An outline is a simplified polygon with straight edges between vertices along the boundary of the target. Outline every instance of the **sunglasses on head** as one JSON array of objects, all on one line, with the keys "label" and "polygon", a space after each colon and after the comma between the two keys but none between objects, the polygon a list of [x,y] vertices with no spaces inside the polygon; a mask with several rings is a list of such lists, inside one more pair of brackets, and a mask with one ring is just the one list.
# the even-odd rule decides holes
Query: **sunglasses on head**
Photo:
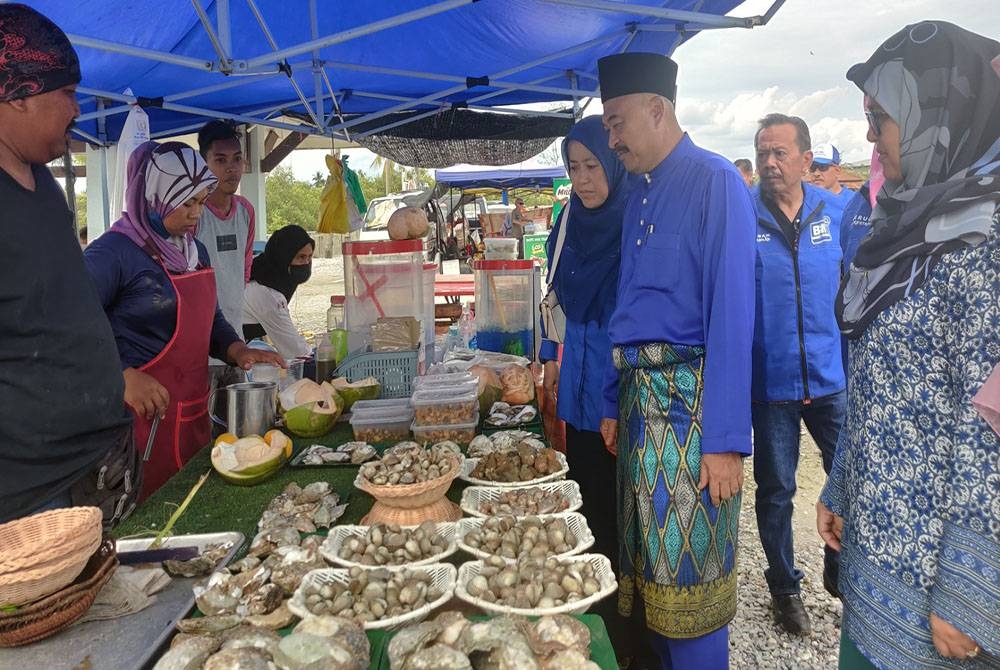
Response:
[{"label": "sunglasses on head", "polygon": [[881,125],[883,120],[889,118],[889,116],[886,112],[879,110],[874,110],[866,109],[865,114],[869,127],[874,135],[877,137],[881,135],[882,130]]},{"label": "sunglasses on head", "polygon": [[832,164],[825,164],[813,163],[810,167],[810,172],[825,172],[832,167]]}]

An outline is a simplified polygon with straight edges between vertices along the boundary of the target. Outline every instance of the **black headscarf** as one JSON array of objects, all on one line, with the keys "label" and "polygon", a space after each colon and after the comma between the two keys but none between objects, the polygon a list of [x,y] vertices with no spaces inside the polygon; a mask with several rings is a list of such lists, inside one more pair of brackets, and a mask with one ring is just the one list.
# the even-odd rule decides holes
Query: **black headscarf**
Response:
[{"label": "black headscarf", "polygon": [[315,242],[302,227],[295,225],[288,225],[273,233],[266,243],[264,252],[252,261],[251,280],[280,292],[286,299],[290,301],[298,285],[306,279],[297,280],[290,272],[289,266],[301,248],[307,244],[315,248]]},{"label": "black headscarf", "polygon": [[863,240],[839,291],[836,308],[842,331],[857,338],[882,311],[915,292],[929,276],[943,254],[985,241],[992,224],[993,213],[1000,196],[1000,78],[990,63],[1000,54],[1000,43],[945,22],[927,21],[906,27],[886,41],[865,63],[854,65],[846,76],[878,103],[899,127],[902,182],[884,182],[871,217],[872,232]]}]

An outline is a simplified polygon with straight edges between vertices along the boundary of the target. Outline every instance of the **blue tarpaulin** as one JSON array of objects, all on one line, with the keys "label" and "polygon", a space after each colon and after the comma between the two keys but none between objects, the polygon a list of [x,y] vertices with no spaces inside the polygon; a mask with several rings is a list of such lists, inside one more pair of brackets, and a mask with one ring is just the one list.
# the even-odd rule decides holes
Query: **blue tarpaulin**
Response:
[{"label": "blue tarpaulin", "polygon": [[596,62],[599,57],[624,50],[668,53],[702,29],[759,26],[770,17],[733,18],[723,16],[741,3],[737,0],[377,0],[362,2],[334,0],[26,0],[66,30],[80,55],[82,68],[80,138],[113,142],[118,137],[131,97],[122,94],[128,87],[148,112],[154,137],[191,131],[213,116],[343,138],[363,122],[365,134],[377,134],[384,129],[370,121],[396,112],[417,111],[429,116],[454,107],[493,108],[532,103],[579,100],[597,93]]}]

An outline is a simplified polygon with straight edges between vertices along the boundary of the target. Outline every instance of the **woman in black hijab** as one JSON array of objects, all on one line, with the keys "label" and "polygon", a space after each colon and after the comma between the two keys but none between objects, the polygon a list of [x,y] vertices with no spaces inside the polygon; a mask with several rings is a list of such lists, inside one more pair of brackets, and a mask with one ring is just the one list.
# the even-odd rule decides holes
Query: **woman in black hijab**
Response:
[{"label": "woman in black hijab", "polygon": [[290,316],[288,304],[298,286],[309,279],[315,242],[301,226],[288,225],[275,232],[268,240],[264,252],[254,259],[251,272],[251,281],[247,286],[244,299],[243,320],[243,334],[247,341],[267,335],[283,358],[290,359],[311,356],[312,347],[299,333]]}]

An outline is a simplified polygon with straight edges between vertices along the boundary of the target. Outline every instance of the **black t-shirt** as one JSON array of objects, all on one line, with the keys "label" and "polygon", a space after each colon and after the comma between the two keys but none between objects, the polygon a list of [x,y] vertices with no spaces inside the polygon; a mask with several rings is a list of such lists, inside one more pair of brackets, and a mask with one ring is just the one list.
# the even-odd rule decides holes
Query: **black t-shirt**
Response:
[{"label": "black t-shirt", "polygon": [[123,380],[114,337],[85,264],[63,193],[45,166],[34,166],[35,192],[26,190],[0,168],[0,521],[17,518],[63,492],[84,475],[112,447],[132,421],[123,401]]}]

